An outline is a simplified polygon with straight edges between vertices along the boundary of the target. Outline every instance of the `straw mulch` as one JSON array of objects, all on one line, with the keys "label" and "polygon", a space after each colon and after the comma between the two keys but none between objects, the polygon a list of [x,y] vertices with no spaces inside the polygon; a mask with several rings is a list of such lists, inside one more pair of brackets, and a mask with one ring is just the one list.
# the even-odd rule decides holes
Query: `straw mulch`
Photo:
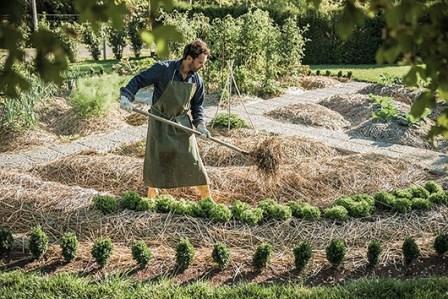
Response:
[{"label": "straw mulch", "polygon": [[337,112],[343,116],[346,120],[350,121],[352,125],[357,125],[362,122],[371,118],[372,116],[373,106],[374,106],[372,101],[368,95],[354,94],[347,94],[345,95],[338,95],[332,96],[326,99],[319,102],[319,104],[327,108]]},{"label": "straw mulch", "polygon": [[325,76],[304,76],[299,79],[299,83],[301,87],[307,90],[317,89],[321,88],[330,87],[341,83],[337,80],[333,78]]},{"label": "straw mulch", "polygon": [[351,124],[339,113],[317,104],[311,103],[298,103],[267,112],[266,115],[277,119],[285,120],[295,124],[301,124],[318,127],[321,127],[333,130],[342,131]]},{"label": "straw mulch", "polygon": [[[266,197],[272,197],[282,201],[301,198],[320,206],[327,206],[338,196],[362,192],[370,192],[408,185],[426,179],[427,175],[421,168],[401,160],[389,158],[374,154],[355,154],[345,156],[307,159],[297,163],[280,165],[279,174],[275,181],[269,184],[259,175],[254,166],[206,167],[211,182],[212,194],[217,201],[228,202],[238,198],[250,203],[254,203]],[[113,193],[119,195],[125,191],[132,190],[145,194],[142,176],[143,163],[141,159],[115,155],[108,154],[104,155],[76,155],[67,157],[33,169],[34,173],[45,179],[61,182],[65,184],[85,187]],[[180,197],[197,198],[197,193],[190,188],[168,190],[170,194]]]},{"label": "straw mulch", "polygon": [[399,84],[385,86],[380,84],[370,84],[358,92],[364,94],[374,94],[382,96],[389,96],[394,98],[394,100],[410,105],[415,101],[420,94],[421,94],[422,90],[409,88],[403,85],[397,85]]}]

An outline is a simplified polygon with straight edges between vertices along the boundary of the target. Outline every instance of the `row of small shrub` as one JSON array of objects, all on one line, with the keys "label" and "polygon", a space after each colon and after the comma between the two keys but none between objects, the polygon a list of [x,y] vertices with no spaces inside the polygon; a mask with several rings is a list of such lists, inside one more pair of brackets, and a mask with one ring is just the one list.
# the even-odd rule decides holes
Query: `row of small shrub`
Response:
[{"label": "row of small shrub", "polygon": [[[195,253],[195,249],[187,238],[182,238],[176,246],[176,270],[183,273],[192,263]],[[31,230],[29,237],[29,249],[34,259],[39,259],[44,255],[48,248],[48,237],[39,225]],[[112,241],[108,238],[99,238],[94,243],[91,250],[91,255],[100,267],[104,267],[112,254],[113,248]],[[347,252],[347,246],[344,240],[338,239],[333,239],[326,248],[326,256],[331,265],[338,268],[343,262]],[[293,250],[295,268],[300,271],[304,269],[313,255],[313,249],[311,245],[308,241],[301,241]],[[76,235],[71,232],[64,234],[59,243],[61,248],[63,258],[66,262],[70,262],[76,257],[78,246],[78,241]],[[133,242],[131,246],[131,252],[134,259],[142,269],[151,261],[152,253],[144,241],[139,240]],[[252,265],[256,270],[260,270],[264,268],[269,264],[272,254],[272,245],[268,243],[263,243],[257,247],[252,259]],[[402,246],[403,262],[407,266],[414,262],[421,254],[420,249],[413,238],[407,237],[404,241]],[[217,242],[214,246],[211,256],[220,269],[224,269],[229,263],[231,258],[230,249],[223,243]],[[377,240],[373,240],[368,244],[367,251],[367,258],[369,267],[374,268],[379,262],[382,249],[382,244]],[[0,256],[10,252],[13,245],[13,236],[11,231],[4,228],[0,228]],[[448,234],[441,233],[436,236],[433,242],[433,247],[438,255],[443,256],[448,250]]]},{"label": "row of small shrub", "polygon": [[[351,79],[353,74],[352,71],[348,71],[344,74],[341,70],[337,72],[336,76],[339,78],[346,78]],[[316,70],[314,74],[314,75],[319,76],[321,75],[326,76],[333,76],[335,75],[330,72],[332,71],[326,70],[325,72],[321,72],[321,70]]]},{"label": "row of small shrub", "polygon": [[229,206],[216,203],[210,198],[198,201],[178,200],[169,195],[161,195],[154,199],[141,197],[135,192],[126,192],[120,199],[106,195],[99,195],[94,198],[94,207],[106,214],[117,212],[121,209],[128,209],[138,211],[152,211],[160,213],[170,213],[210,219],[214,222],[227,222],[233,219],[251,225],[255,225],[263,221],[276,220],[284,221],[293,217],[308,220],[318,220],[322,217],[331,220],[344,221],[351,217],[355,218],[370,217],[376,209],[405,213],[414,210],[426,210],[437,204],[443,204],[448,205],[448,196],[441,186],[433,181],[429,181],[423,186],[413,186],[408,188],[395,190],[391,192],[379,192],[373,196],[362,194],[341,197],[336,200],[333,206],[322,210],[305,202],[292,201],[285,204],[281,204],[271,199],[266,199],[259,202],[257,207],[252,207],[248,204],[237,200]]}]

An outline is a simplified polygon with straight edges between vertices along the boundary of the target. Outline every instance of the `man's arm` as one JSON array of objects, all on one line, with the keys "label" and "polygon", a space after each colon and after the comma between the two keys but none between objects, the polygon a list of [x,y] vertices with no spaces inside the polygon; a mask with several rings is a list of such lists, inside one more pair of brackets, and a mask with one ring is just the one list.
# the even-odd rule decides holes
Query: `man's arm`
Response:
[{"label": "man's arm", "polygon": [[132,103],[135,99],[135,95],[139,89],[154,84],[165,69],[160,63],[156,63],[148,69],[133,77],[125,87],[120,87],[120,94],[127,97]]},{"label": "man's arm", "polygon": [[204,84],[202,79],[198,76],[198,81],[197,85],[198,85],[195,93],[191,101],[191,112],[193,120],[192,121],[196,128],[199,124],[204,122],[204,112],[203,105],[205,93]]}]

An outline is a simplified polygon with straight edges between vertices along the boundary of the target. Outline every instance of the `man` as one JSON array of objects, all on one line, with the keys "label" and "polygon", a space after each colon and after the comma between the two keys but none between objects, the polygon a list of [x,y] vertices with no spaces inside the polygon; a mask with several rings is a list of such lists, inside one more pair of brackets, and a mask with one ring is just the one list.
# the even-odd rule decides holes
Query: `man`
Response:
[{"label": "man", "polygon": [[[203,106],[204,96],[204,82],[197,72],[205,65],[209,54],[209,50],[206,44],[201,40],[197,40],[185,46],[182,59],[178,60],[158,62],[148,69],[132,78],[126,86],[121,88],[120,108],[132,112],[134,97],[138,90],[149,85],[155,85],[150,113],[154,114],[191,128],[194,126],[204,137],[210,137],[210,133],[205,126]],[[201,199],[210,196],[208,178],[200,156],[195,135],[149,117],[148,129],[145,152],[144,169],[144,182],[148,189],[148,198],[154,198],[158,193],[158,188],[172,188],[194,186],[198,189]],[[191,110],[192,122],[188,114]]]}]

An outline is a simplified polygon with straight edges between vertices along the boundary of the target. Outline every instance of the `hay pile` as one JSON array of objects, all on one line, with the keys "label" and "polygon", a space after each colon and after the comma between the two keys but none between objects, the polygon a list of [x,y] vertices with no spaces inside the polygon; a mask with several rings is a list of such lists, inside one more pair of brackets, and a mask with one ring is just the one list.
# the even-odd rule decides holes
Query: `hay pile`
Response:
[{"label": "hay pile", "polygon": [[421,94],[421,90],[417,89],[412,89],[402,85],[392,85],[386,86],[379,84],[370,84],[358,92],[364,94],[373,94],[383,96],[389,96],[394,98],[395,100],[409,105],[413,103],[417,97]]},{"label": "hay pile", "polygon": [[332,96],[326,99],[317,103],[327,108],[337,112],[343,116],[346,120],[350,121],[352,125],[356,125],[371,118],[374,104],[368,95],[356,94],[346,94],[344,95],[338,95]]},{"label": "hay pile", "polygon": [[[404,161],[373,154],[355,154],[345,156],[321,158],[323,159],[312,158],[289,165],[281,165],[277,179],[273,184],[267,184],[260,176],[253,166],[213,167],[206,167],[210,178],[212,193],[215,199],[221,202],[230,202],[237,198],[241,199],[247,202],[254,203],[267,197],[272,197],[282,201],[301,198],[320,206],[328,206],[337,196],[363,192],[370,192],[404,186],[427,179],[426,173],[420,168]],[[70,185],[79,185],[83,187],[91,187],[101,191],[106,191],[119,195],[128,190],[135,190],[145,194],[142,178],[143,161],[139,159],[108,154],[106,155],[80,155],[67,157],[45,165],[33,168],[33,172],[45,179],[61,182]],[[197,198],[197,194],[191,188],[172,189],[168,192],[176,197]]]},{"label": "hay pile", "polygon": [[318,127],[322,127],[333,130],[342,131],[351,124],[339,113],[317,104],[311,103],[299,103],[283,107],[267,112],[266,115],[277,119],[285,120],[295,124],[301,124]]},{"label": "hay pile", "polygon": [[125,117],[127,123],[133,126],[137,126],[144,125],[148,123],[148,117],[144,115],[135,112],[130,114]]},{"label": "hay pile", "polygon": [[304,76],[299,79],[299,83],[301,87],[307,90],[317,89],[321,88],[330,87],[341,83],[337,80],[333,78],[325,76]]}]

